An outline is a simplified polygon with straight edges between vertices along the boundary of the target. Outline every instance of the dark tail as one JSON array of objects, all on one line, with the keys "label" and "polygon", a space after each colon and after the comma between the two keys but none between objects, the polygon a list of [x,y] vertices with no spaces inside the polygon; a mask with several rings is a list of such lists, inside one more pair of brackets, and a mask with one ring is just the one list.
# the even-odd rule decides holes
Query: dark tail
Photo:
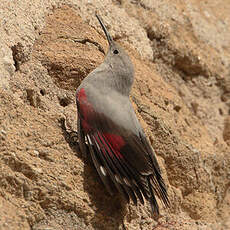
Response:
[{"label": "dark tail", "polygon": [[152,212],[154,215],[159,216],[159,207],[156,198],[154,194],[156,194],[160,199],[165,207],[169,207],[170,205],[167,192],[166,187],[163,180],[161,176],[159,174],[159,178],[157,178],[153,175],[149,175],[147,178],[148,185],[149,191],[149,196],[150,194],[149,201],[151,206]]},{"label": "dark tail", "polygon": [[159,207],[154,194],[151,183],[150,179],[151,179],[149,175],[147,178],[148,186],[150,194],[149,200],[152,212],[152,214],[153,214],[158,216],[159,214]]}]

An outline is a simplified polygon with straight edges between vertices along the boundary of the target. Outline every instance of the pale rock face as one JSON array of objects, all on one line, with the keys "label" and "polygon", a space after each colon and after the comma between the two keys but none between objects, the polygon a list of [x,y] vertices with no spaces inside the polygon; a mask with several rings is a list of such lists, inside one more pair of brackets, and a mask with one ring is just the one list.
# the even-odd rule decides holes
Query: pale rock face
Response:
[{"label": "pale rock face", "polygon": [[4,48],[2,44],[0,50],[0,60],[1,58],[0,67],[0,71],[1,75],[0,82],[0,88],[3,89],[9,89],[9,78],[14,74],[15,70],[14,62],[13,60],[12,53],[11,49],[6,46]]},{"label": "pale rock face", "polygon": [[[121,229],[157,229],[214,230],[230,229],[229,216],[230,211],[229,198],[229,168],[230,162],[229,133],[230,86],[229,81],[230,52],[229,48],[230,28],[229,1],[196,1],[113,1],[107,0],[104,5],[100,0],[64,1],[53,0],[47,1],[9,1],[5,0],[0,2],[0,157],[0,203],[1,229],[46,229]],[[165,210],[161,207],[163,217],[157,223],[152,219],[147,204],[144,208],[126,204],[119,195],[111,197],[107,194],[89,160],[85,161],[68,135],[62,128],[61,121],[64,116],[69,129],[76,130],[75,90],[83,79],[103,61],[108,45],[94,15],[96,10],[100,14],[115,40],[129,53],[135,68],[135,80],[131,98],[139,119],[147,134],[156,152],[169,192],[171,203],[171,210]]]}]

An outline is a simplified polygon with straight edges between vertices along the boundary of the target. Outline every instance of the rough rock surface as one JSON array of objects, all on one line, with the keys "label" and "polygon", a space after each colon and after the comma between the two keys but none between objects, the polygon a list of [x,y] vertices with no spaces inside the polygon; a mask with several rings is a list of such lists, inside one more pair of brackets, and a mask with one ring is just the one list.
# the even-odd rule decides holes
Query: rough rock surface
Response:
[{"label": "rough rock surface", "polygon": [[[1,0],[0,7],[0,186],[0,229],[19,229],[48,230],[61,229],[111,229],[202,230],[226,230],[230,228],[230,90],[230,5],[228,0],[187,1],[173,0],[142,0],[138,1],[118,0],[65,1],[55,0],[44,1],[34,0],[13,1]],[[63,129],[64,119],[70,130],[76,130],[75,90],[85,76],[103,61],[108,46],[102,31],[95,17],[95,12],[100,13],[112,35],[129,53],[135,66],[136,78],[131,97],[138,116],[158,157],[169,192],[172,207],[167,210],[161,208],[162,217],[157,221],[152,220],[149,205],[135,207],[133,204],[128,204],[118,195],[111,197],[107,194],[90,160],[82,157],[68,132]]]}]

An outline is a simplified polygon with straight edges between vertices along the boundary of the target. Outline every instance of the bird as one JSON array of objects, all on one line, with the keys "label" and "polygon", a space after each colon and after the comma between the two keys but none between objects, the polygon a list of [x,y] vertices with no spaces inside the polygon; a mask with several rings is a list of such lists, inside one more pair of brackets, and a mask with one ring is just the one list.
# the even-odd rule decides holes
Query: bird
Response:
[{"label": "bird", "polygon": [[111,195],[118,191],[123,195],[129,203],[131,199],[136,206],[139,201],[144,205],[145,200],[149,202],[151,207],[151,213],[156,216],[159,216],[159,206],[156,195],[165,207],[169,207],[169,200],[166,186],[162,177],[161,171],[154,152],[137,118],[129,97],[134,80],[134,68],[130,58],[124,49],[113,40],[100,16],[95,14],[103,30],[109,44],[109,48],[103,62],[86,77],[81,83],[76,92],[77,116],[77,133],[79,141],[79,148],[83,155],[91,155],[92,161],[107,191]]}]

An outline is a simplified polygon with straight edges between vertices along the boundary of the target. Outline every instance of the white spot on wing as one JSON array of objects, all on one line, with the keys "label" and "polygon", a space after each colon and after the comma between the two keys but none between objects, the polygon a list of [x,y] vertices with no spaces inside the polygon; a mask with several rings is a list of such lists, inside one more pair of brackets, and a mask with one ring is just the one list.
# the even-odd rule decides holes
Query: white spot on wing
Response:
[{"label": "white spot on wing", "polygon": [[122,184],[122,183],[118,176],[116,175],[115,174],[115,178],[118,183]]},{"label": "white spot on wing", "polygon": [[100,149],[100,148],[96,140],[94,139],[97,147],[98,149],[99,151]]},{"label": "white spot on wing", "polygon": [[106,176],[107,174],[105,168],[102,166],[100,166],[100,169],[103,175]]},{"label": "white spot on wing", "polygon": [[90,145],[92,145],[92,143],[91,139],[89,135],[87,135],[89,142]]},{"label": "white spot on wing", "polygon": [[123,178],[123,180],[127,186],[131,186],[128,180],[129,179]]}]

